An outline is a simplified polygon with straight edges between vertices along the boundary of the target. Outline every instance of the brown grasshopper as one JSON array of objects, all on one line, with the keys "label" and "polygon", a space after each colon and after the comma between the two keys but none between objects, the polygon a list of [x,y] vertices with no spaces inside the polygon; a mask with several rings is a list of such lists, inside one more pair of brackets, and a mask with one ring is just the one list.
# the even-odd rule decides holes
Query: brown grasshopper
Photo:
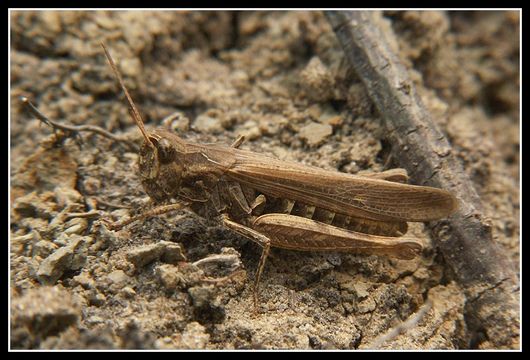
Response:
[{"label": "brown grasshopper", "polygon": [[420,254],[422,246],[418,240],[404,235],[407,231],[407,222],[423,222],[446,217],[457,209],[457,200],[450,192],[436,188],[403,184],[407,179],[406,170],[398,169],[360,176],[326,170],[293,162],[283,161],[254,152],[240,149],[242,137],[230,146],[215,144],[196,144],[184,140],[172,132],[162,129],[149,132],[145,129],[142,119],[125,86],[118,70],[107,49],[102,45],[108,60],[126,96],[133,117],[144,138],[139,157],[139,173],[144,190],[156,204],[175,200],[179,203],[158,207],[139,216],[108,226],[115,230],[139,219],[187,207],[203,217],[218,217],[225,226],[259,244],[263,249],[254,281],[254,304],[257,309],[259,281],[271,247],[307,251],[339,251],[392,256],[401,259],[412,259]]}]

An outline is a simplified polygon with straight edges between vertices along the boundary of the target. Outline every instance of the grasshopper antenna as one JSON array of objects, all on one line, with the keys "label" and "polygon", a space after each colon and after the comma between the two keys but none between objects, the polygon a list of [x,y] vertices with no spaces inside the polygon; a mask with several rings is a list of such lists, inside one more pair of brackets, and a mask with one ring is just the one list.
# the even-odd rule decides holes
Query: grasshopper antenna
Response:
[{"label": "grasshopper antenna", "polygon": [[102,42],[101,45],[105,53],[105,55],[120,85],[126,96],[131,112],[132,116],[143,135],[145,140],[151,147],[155,147],[151,140],[149,138],[146,130],[145,129],[143,121],[140,114],[131,97],[126,87],[114,61],[105,45]]}]

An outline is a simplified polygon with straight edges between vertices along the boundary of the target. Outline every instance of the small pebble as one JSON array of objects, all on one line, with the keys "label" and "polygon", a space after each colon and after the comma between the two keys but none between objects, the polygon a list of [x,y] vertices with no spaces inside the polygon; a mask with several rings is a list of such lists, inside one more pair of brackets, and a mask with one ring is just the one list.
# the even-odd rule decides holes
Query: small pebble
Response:
[{"label": "small pebble", "polygon": [[73,235],[68,245],[61,247],[45,259],[41,263],[37,272],[37,276],[39,281],[44,284],[54,284],[63,274],[66,270],[76,270],[81,268],[86,261],[86,248],[84,246],[88,238],[75,235]]},{"label": "small pebble", "polygon": [[197,322],[190,322],[186,327],[182,335],[181,340],[181,344],[182,348],[189,349],[205,349],[210,339],[210,336],[207,332],[204,326],[203,326]]},{"label": "small pebble", "polygon": [[324,142],[324,140],[332,134],[332,126],[328,124],[310,123],[300,129],[299,134],[300,138],[304,140],[309,146],[315,146],[320,144]]},{"label": "small pebble", "polygon": [[50,287],[46,286],[36,289],[30,289],[21,297],[11,299],[11,323],[12,329],[25,326],[31,334],[44,338],[51,335],[55,335],[63,331],[70,326],[76,324],[81,315],[81,310],[72,298],[69,292],[57,287]]},{"label": "small pebble", "polygon": [[122,287],[130,280],[130,278],[124,271],[120,270],[116,270],[107,275],[107,277],[112,283]]},{"label": "small pebble", "polygon": [[181,282],[182,276],[179,272],[179,267],[169,264],[164,264],[159,266],[155,269],[155,273],[158,279],[163,286],[168,290],[175,290]]},{"label": "small pebble", "polygon": [[200,114],[195,120],[193,124],[194,130],[205,133],[218,134],[222,132],[223,128],[220,119],[212,117],[206,114]]}]

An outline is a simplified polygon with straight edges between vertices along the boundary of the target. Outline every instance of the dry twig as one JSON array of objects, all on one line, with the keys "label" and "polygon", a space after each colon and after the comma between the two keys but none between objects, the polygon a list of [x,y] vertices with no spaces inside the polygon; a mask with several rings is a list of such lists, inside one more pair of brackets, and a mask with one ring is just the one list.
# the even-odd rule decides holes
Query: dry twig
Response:
[{"label": "dry twig", "polygon": [[436,245],[444,256],[446,262],[465,291],[467,299],[466,313],[469,327],[476,332],[483,332],[493,346],[515,348],[519,346],[519,282],[513,266],[492,239],[491,228],[483,216],[481,201],[472,183],[464,172],[458,159],[453,155],[448,141],[433,121],[417,93],[406,69],[391,49],[383,33],[373,21],[372,13],[363,11],[328,11],[326,15],[344,50],[346,58],[366,87],[371,98],[383,117],[393,154],[399,161],[399,165],[408,170],[411,180],[418,184],[438,187],[450,190],[460,201],[459,211],[448,219],[429,224]]},{"label": "dry twig", "polygon": [[65,131],[69,137],[73,137],[79,145],[81,141],[80,132],[92,132],[112,140],[119,143],[123,143],[131,150],[138,153],[138,146],[128,139],[115,135],[104,129],[98,126],[92,125],[84,125],[78,126],[59,123],[50,119],[43,114],[31,103],[27,97],[23,96],[19,98],[28,111],[38,119],[44,123],[52,127],[54,131],[58,129]]}]

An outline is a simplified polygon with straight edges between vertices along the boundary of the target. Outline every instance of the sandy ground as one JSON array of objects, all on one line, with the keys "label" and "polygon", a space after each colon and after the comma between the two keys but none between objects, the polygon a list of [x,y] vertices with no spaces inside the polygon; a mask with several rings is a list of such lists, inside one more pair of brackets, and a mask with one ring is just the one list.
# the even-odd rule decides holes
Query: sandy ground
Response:
[{"label": "sandy ground", "polygon": [[[352,173],[383,171],[388,164],[399,167],[399,159],[388,159],[378,116],[361,83],[347,69],[341,49],[323,15],[318,12],[17,12],[11,12],[11,114],[10,343],[12,349],[120,348],[167,349],[449,349],[490,347],[488,340],[467,330],[464,312],[465,298],[421,224],[409,224],[409,232],[422,240],[425,250],[420,258],[406,261],[374,256],[272,250],[261,282],[260,313],[253,314],[252,283],[261,251],[257,245],[187,210],[145,220],[113,233],[96,221],[101,216],[116,220],[144,211],[150,204],[136,173],[137,154],[124,146],[99,136],[83,133],[83,144],[53,136],[51,129],[22,108],[19,97],[27,95],[48,118],[78,125],[97,125],[141,144],[141,138],[98,43],[104,41],[115,58],[149,130],[162,125],[193,141],[230,143],[242,133],[247,139],[242,148],[329,169]],[[450,140],[482,198],[496,240],[519,267],[520,232],[519,213],[519,15],[515,12],[384,12],[381,16],[429,110]],[[384,335],[409,319],[401,334]],[[211,281],[231,274],[225,281]]]}]

